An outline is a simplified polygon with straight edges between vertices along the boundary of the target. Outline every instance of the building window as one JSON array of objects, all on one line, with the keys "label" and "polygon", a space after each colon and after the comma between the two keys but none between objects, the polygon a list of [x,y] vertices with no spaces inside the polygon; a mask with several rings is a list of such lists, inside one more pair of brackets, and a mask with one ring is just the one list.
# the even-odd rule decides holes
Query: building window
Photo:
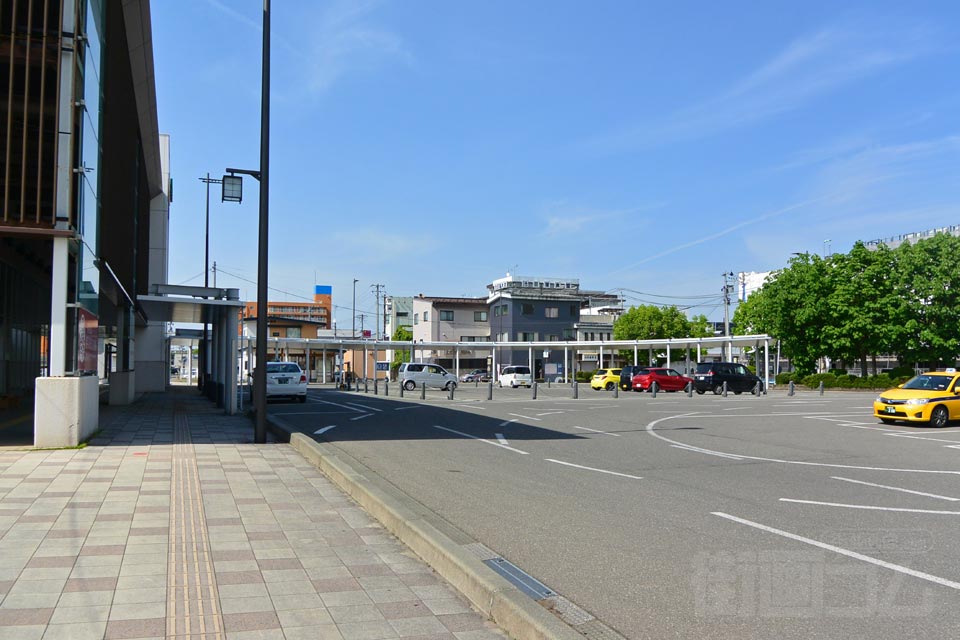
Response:
[{"label": "building window", "polygon": [[413,323],[414,325],[418,325],[419,323],[419,314],[415,313],[413,317]]},{"label": "building window", "polygon": [[560,336],[556,335],[549,335],[548,337],[548,341],[553,342],[557,342],[560,340]]},{"label": "building window", "polygon": [[570,316],[575,318],[578,317],[578,307],[575,305],[570,305],[569,310],[570,308]]},{"label": "building window", "polygon": [[497,342],[505,342],[509,341],[509,334],[505,332],[497,334],[496,339]]},{"label": "building window", "polygon": [[454,310],[439,310],[439,321],[447,321],[452,322],[454,319]]},{"label": "building window", "polygon": [[563,340],[576,340],[576,335],[575,330],[571,329],[563,329],[563,335],[562,333]]},{"label": "building window", "polygon": [[520,341],[536,341],[536,332],[520,332],[518,336]]},{"label": "building window", "polygon": [[286,331],[286,337],[291,338],[302,338],[301,331],[301,327],[289,327]]},{"label": "building window", "polygon": [[488,311],[474,311],[474,322],[486,322],[488,319]]},{"label": "building window", "polygon": [[504,316],[508,315],[509,309],[508,305],[504,304],[505,305],[499,305],[494,308],[495,316],[499,317],[500,316]]},{"label": "building window", "polygon": [[423,320],[425,323],[429,321],[428,318],[428,311],[424,311],[423,314]]},{"label": "building window", "polygon": [[545,307],[545,318],[559,318],[559,307]]},{"label": "building window", "polygon": [[521,303],[521,315],[532,315],[534,312],[534,308],[533,304],[525,303]]},{"label": "building window", "polygon": [[396,314],[397,318],[405,318],[409,317],[409,312],[405,311],[398,311]]}]

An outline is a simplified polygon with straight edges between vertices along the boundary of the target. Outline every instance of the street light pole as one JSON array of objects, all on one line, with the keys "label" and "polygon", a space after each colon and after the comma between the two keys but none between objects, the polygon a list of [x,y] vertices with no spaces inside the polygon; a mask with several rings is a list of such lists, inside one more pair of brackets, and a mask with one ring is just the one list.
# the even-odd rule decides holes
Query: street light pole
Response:
[{"label": "street light pole", "polygon": [[[221,184],[223,180],[211,178],[209,172],[205,176],[197,179],[206,184],[205,233],[205,257],[204,280],[204,288],[208,288],[209,284],[209,275],[210,269],[209,265],[210,213],[210,183]],[[208,324],[204,322],[203,348],[201,352],[199,377],[200,381],[200,387],[202,390],[206,383],[206,370],[209,357]]]},{"label": "street light pole", "polygon": [[269,187],[269,141],[270,87],[270,0],[263,0],[262,74],[261,103],[260,196],[257,295],[258,307],[257,322],[256,365],[254,382],[255,390],[255,411],[256,417],[254,442],[258,444],[266,443],[266,386],[268,289],[267,284],[268,271]]}]

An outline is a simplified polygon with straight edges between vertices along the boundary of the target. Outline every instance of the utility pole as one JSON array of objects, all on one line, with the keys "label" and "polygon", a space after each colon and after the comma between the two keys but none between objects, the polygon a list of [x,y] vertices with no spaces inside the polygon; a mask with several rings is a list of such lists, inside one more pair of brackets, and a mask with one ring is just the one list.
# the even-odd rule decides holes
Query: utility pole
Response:
[{"label": "utility pole", "polygon": [[379,315],[380,307],[380,289],[385,286],[381,284],[375,284],[370,286],[375,290],[376,310],[376,320],[374,336],[375,341],[380,339],[380,313]]},{"label": "utility pole", "polygon": [[[730,284],[731,279],[735,278],[734,272],[726,272],[722,274],[724,281],[723,289],[724,305],[724,335],[729,338],[730,334],[729,312],[730,304],[730,296],[734,285]],[[726,345],[727,355],[727,361],[732,360],[732,347],[729,340]]]},{"label": "utility pole", "polygon": [[216,276],[217,272],[216,262],[214,260],[212,269],[213,273],[213,287],[216,288],[217,286]]}]

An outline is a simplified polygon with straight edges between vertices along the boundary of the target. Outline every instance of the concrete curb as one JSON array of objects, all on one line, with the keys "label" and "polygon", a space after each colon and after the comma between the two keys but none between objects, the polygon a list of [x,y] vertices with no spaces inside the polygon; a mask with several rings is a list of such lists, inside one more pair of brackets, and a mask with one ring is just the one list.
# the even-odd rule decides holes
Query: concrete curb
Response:
[{"label": "concrete curb", "polygon": [[291,429],[279,419],[268,417],[268,422],[280,441],[286,439],[280,434],[285,434],[293,447],[318,468],[463,595],[479,610],[513,638],[537,640],[583,640],[583,636],[489,568],[475,555],[464,547],[473,540],[457,542],[443,530],[450,528],[440,518],[409,497],[377,478],[368,476],[355,468],[352,462],[328,445],[316,441],[309,436]]}]

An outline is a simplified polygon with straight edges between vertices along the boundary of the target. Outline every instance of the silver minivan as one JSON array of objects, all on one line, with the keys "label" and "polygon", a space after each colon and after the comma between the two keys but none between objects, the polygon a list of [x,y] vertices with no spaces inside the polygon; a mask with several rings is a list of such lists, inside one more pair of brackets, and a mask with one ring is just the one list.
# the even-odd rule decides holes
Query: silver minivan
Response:
[{"label": "silver minivan", "polygon": [[427,363],[404,363],[400,365],[398,376],[400,383],[405,390],[414,390],[419,384],[428,387],[438,387],[446,390],[457,387],[456,377],[438,365]]}]

